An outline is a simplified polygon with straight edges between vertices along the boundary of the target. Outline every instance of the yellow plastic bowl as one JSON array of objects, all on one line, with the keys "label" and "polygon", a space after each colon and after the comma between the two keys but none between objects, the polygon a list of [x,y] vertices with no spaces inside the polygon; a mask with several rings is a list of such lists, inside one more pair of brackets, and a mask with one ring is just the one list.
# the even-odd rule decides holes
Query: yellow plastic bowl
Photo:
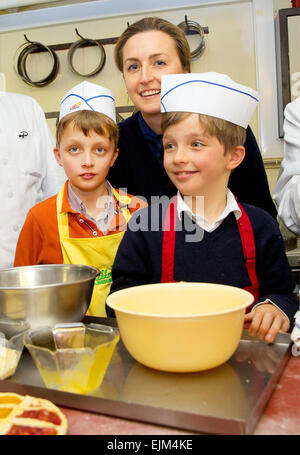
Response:
[{"label": "yellow plastic bowl", "polygon": [[147,366],[159,370],[171,372],[196,372],[216,367],[224,363],[232,356],[238,345],[241,336],[245,311],[246,307],[252,303],[254,298],[250,293],[242,289],[230,286],[205,283],[161,283],[128,288],[111,294],[107,299],[107,303],[115,312],[122,340],[125,346],[134,359]]}]

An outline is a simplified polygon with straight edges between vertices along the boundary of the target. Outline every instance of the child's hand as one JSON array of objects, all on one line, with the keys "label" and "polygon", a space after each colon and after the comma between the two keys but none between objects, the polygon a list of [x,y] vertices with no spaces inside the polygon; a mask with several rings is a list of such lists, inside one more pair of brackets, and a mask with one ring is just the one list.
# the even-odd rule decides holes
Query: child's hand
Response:
[{"label": "child's hand", "polygon": [[271,304],[261,304],[249,313],[245,315],[244,323],[250,323],[248,331],[251,336],[257,335],[261,339],[265,339],[268,343],[272,343],[275,339],[279,331],[284,332],[288,331],[290,324],[288,318],[275,306]]}]

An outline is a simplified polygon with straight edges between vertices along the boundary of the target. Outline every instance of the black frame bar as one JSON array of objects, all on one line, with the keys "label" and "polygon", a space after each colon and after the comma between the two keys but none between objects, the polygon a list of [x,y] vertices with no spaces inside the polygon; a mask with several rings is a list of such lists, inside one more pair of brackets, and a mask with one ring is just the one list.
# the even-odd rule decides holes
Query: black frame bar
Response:
[{"label": "black frame bar", "polygon": [[300,7],[294,7],[292,8],[282,9],[278,11],[278,15],[276,16],[275,25],[277,68],[278,110],[278,119],[279,137],[283,139],[283,130],[284,110],[286,106],[291,100],[290,72],[289,51],[288,26],[288,18],[294,16],[300,16]]}]

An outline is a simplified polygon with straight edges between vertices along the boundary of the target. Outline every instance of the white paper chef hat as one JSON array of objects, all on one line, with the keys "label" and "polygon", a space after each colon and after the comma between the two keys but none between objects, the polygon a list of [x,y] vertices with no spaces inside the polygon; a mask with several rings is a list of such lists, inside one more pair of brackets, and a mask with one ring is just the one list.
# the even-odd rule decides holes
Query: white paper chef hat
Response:
[{"label": "white paper chef hat", "polygon": [[106,115],[116,122],[116,117],[115,100],[111,91],[104,87],[85,81],[72,88],[63,98],[61,102],[59,121],[66,115],[77,110],[89,110],[102,113]]},{"label": "white paper chef hat", "polygon": [[247,128],[256,106],[258,102],[258,93],[252,89],[234,82],[231,78],[226,75],[213,72],[205,73],[190,73],[166,75],[162,75],[161,86],[161,112],[193,112],[208,115],[226,120],[243,127]]}]

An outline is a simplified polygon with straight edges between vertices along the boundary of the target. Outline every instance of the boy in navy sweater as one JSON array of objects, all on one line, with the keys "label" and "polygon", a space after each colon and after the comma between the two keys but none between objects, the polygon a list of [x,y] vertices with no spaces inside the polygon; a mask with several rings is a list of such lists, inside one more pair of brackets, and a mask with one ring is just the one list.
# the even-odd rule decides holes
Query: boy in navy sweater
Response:
[{"label": "boy in navy sweater", "polygon": [[[249,290],[254,295],[254,301],[245,316],[245,322],[249,327],[249,333],[273,343],[278,332],[291,329],[298,304],[293,294],[294,283],[285,252],[284,243],[276,221],[263,210],[237,201],[227,186],[230,174],[242,161],[245,155],[244,142],[248,124],[258,101],[257,93],[251,89],[236,83],[226,76],[218,73],[162,75],[161,101],[162,107],[162,120],[164,155],[164,166],[169,177],[178,190],[177,196],[170,201],[166,196],[132,217],[118,251],[112,271],[112,292],[132,286],[161,282],[183,281],[198,282],[210,282],[235,286]],[[114,314],[109,308],[108,315]]]}]

